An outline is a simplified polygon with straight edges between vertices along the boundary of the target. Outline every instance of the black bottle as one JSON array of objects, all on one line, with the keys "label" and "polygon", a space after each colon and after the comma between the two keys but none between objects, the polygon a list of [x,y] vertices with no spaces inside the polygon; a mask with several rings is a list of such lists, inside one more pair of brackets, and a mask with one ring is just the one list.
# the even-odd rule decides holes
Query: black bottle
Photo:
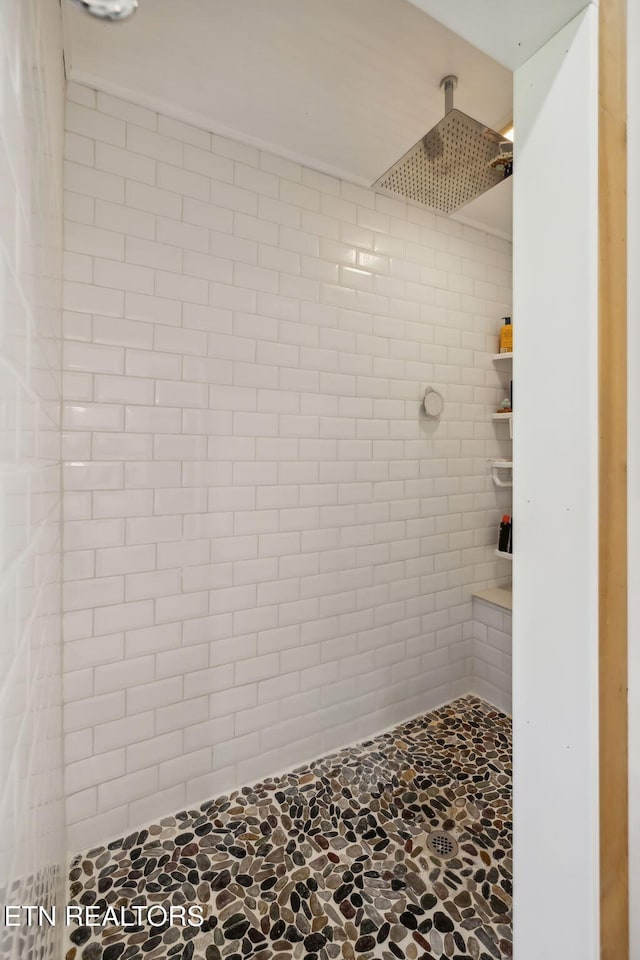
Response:
[{"label": "black bottle", "polygon": [[511,524],[509,515],[504,515],[500,525],[499,534],[498,547],[499,551],[505,553],[510,552],[510,542]]}]

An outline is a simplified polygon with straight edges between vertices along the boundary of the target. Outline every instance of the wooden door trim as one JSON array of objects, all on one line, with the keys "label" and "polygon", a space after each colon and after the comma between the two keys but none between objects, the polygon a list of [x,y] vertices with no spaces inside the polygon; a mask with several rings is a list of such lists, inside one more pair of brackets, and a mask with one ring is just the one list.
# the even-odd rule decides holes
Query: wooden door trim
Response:
[{"label": "wooden door trim", "polygon": [[602,960],[629,960],[628,823],[627,598],[627,321],[626,60],[626,0],[600,0],[599,9],[599,711],[600,837],[600,919]]}]

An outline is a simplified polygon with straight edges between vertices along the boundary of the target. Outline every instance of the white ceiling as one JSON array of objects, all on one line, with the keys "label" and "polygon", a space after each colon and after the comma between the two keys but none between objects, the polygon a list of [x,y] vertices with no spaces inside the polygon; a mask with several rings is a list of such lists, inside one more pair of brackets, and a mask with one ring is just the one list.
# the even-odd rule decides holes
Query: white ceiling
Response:
[{"label": "white ceiling", "polygon": [[[65,50],[69,77],[299,160],[321,170],[369,185],[441,118],[444,104],[438,82],[452,72],[460,77],[455,106],[497,130],[512,119],[512,76],[509,70],[405,0],[140,0],[140,10],[131,20],[117,24],[104,24],[65,1]],[[463,209],[461,216],[504,235],[511,233],[511,184],[505,183]],[[414,0],[421,3],[437,5],[437,0]],[[571,0],[552,0],[563,5]]]},{"label": "white ceiling", "polygon": [[447,26],[512,70],[516,69],[532,56],[539,48],[593,0],[484,0],[480,3],[476,0],[411,0],[417,7]]}]

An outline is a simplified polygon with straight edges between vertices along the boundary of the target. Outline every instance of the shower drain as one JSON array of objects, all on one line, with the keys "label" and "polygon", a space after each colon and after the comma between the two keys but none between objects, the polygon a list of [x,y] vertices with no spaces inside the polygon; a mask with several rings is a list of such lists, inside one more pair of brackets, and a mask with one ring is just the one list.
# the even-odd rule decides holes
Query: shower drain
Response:
[{"label": "shower drain", "polygon": [[456,856],[458,852],[458,844],[448,832],[444,831],[431,831],[426,838],[426,844],[431,853],[442,859],[450,859]]}]

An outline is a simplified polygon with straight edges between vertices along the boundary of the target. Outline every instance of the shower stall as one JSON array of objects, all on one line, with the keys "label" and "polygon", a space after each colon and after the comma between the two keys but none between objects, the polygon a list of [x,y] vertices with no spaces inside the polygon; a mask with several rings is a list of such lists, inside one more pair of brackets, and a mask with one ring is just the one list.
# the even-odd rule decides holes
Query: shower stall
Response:
[{"label": "shower stall", "polygon": [[[252,32],[238,4],[129,0],[74,0],[59,10],[54,0],[32,0],[2,9],[6,84],[1,238],[5,272],[1,359],[5,370],[3,479],[5,655],[3,760],[6,830],[0,879],[6,904],[56,905],[66,923],[4,924],[0,958],[65,956],[68,960],[254,957],[535,957],[542,862],[531,822],[542,817],[548,837],[566,833],[560,810],[569,784],[585,788],[573,818],[577,848],[560,881],[567,892],[564,918],[550,919],[545,956],[593,955],[596,928],[574,922],[588,908],[596,916],[593,675],[595,654],[594,597],[595,285],[577,280],[594,260],[594,9],[556,24],[524,61],[506,33],[500,57],[467,25],[448,23],[438,4],[385,0],[328,3],[309,32],[309,4],[279,0],[279,21],[251,0]],[[511,929],[511,609],[513,568],[515,706],[519,931]],[[570,130],[585,164],[549,179],[544,150]],[[420,104],[411,101],[415,74],[400,71],[397,50],[416,63],[428,45],[437,75],[423,74]],[[512,511],[519,520],[514,560],[496,554],[499,519]],[[515,313],[513,376],[497,355],[500,318]],[[512,375],[518,385],[515,430],[495,418]],[[558,789],[539,806],[540,744]],[[568,465],[551,487],[546,449],[563,443]],[[514,488],[494,482],[495,461],[516,463]],[[514,241],[501,225],[514,187]],[[389,165],[432,122],[434,127],[397,164]],[[516,144],[499,134],[515,118]],[[448,99],[440,120],[440,76]],[[461,79],[453,109],[453,68]]]}]

